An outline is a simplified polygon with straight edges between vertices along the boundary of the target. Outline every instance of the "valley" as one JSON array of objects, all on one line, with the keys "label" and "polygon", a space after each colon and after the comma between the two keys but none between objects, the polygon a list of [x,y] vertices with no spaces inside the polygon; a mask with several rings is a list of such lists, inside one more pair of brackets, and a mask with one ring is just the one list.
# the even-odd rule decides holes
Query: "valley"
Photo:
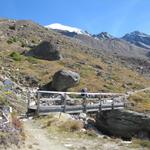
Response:
[{"label": "valley", "polygon": [[[102,149],[135,150],[149,150],[149,128],[141,127],[141,118],[146,114],[149,121],[150,103],[150,96],[149,92],[150,82],[150,59],[149,55],[150,51],[149,46],[150,36],[146,34],[137,31],[126,35],[121,38],[117,38],[105,32],[95,35],[89,33],[78,28],[74,28],[58,24],[53,24],[53,26],[43,26],[30,20],[0,19],[0,104],[3,113],[3,107],[7,106],[12,108],[15,115],[15,119],[11,116],[14,120],[10,122],[11,130],[15,130],[19,138],[15,138],[17,142],[14,146],[12,140],[5,139],[5,132],[10,137],[9,131],[0,131],[0,140],[4,145],[8,143],[12,143],[9,145],[10,149],[21,149],[46,150],[47,146],[52,149],[88,150],[93,149],[98,150]],[[83,118],[79,119],[80,114],[76,115],[70,115],[62,113],[62,117],[58,118],[59,114],[56,114],[43,117],[26,117],[27,107],[27,94],[29,90],[32,94],[38,90],[72,92],[80,92],[82,88],[87,88],[88,92],[103,93],[124,93],[128,95],[129,106],[127,112],[119,112],[122,119],[113,117],[114,118],[110,121],[108,116],[112,116],[117,112],[107,112],[100,117],[101,125],[107,126],[107,119],[112,123],[118,121],[118,129],[121,128],[129,132],[133,130],[137,134],[137,128],[141,131],[139,140],[138,135],[134,134],[130,142],[122,140],[120,136],[103,134],[95,128],[95,118],[92,120],[89,114],[85,120],[90,118],[90,123],[94,121],[90,129],[85,127],[86,123]],[[126,128],[126,121],[135,126],[131,129]],[[138,120],[132,118],[138,118],[138,116],[142,117]],[[144,124],[149,123],[143,119]],[[134,125],[134,120],[138,125]],[[114,129],[109,129],[110,125],[107,132]],[[38,99],[35,95],[33,98]]]}]

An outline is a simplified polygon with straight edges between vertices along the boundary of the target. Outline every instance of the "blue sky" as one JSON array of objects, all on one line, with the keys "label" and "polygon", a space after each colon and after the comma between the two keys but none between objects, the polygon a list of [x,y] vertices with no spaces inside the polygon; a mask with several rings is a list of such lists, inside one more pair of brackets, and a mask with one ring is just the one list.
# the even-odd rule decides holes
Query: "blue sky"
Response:
[{"label": "blue sky", "polygon": [[43,25],[47,25],[53,23],[61,23],[67,25],[74,26],[88,31],[95,34],[104,31],[108,32],[116,36],[121,36],[126,33],[131,31],[138,30],[150,34],[150,0],[1,0],[0,5],[0,17],[4,17],[18,19],[30,19]]}]

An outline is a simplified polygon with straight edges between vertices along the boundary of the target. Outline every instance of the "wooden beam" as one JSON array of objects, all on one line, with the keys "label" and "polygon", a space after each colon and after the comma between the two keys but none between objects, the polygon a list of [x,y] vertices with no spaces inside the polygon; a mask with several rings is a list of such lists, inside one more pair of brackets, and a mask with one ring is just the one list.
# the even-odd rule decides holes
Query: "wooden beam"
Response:
[{"label": "wooden beam", "polygon": [[[45,93],[50,94],[61,94],[74,95],[80,95],[83,93],[81,92],[67,92],[53,91],[38,91],[38,93],[43,93],[47,94]],[[86,93],[88,97],[89,95],[94,96],[102,96],[100,95],[105,96],[122,96],[125,94],[123,93]]]},{"label": "wooden beam", "polygon": [[38,94],[37,97],[38,95],[37,102],[37,113],[36,111],[37,115],[39,115],[40,107],[40,97],[41,93],[40,92],[36,93]]}]

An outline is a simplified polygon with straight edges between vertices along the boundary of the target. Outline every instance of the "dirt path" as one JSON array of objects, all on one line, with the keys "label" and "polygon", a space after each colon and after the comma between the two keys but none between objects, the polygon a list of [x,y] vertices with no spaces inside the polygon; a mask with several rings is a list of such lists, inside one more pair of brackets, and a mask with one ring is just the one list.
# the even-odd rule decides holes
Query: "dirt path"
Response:
[{"label": "dirt path", "polygon": [[150,90],[150,87],[148,87],[146,88],[134,91],[130,91],[125,95],[128,97],[131,95],[141,92],[145,91]]},{"label": "dirt path", "polygon": [[46,131],[42,129],[36,124],[31,120],[28,120],[24,122],[24,124],[25,132],[27,136],[25,142],[25,148],[24,146],[23,150],[30,150],[28,149],[37,150],[66,150],[68,149],[59,143],[55,141],[46,135]]}]

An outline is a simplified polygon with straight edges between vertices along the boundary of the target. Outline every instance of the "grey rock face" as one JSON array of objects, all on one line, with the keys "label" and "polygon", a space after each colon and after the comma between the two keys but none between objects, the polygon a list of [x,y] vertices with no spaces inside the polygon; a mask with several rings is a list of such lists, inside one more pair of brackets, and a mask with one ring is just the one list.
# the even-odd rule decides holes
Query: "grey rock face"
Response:
[{"label": "grey rock face", "polygon": [[38,46],[34,48],[25,55],[29,56],[33,56],[40,59],[49,60],[58,60],[62,59],[62,57],[59,51],[56,43],[51,41],[43,41],[43,42],[38,45]]},{"label": "grey rock face", "polygon": [[53,77],[53,80],[51,85],[53,86],[51,87],[58,91],[63,91],[67,90],[67,89],[72,87],[78,84],[80,80],[80,75],[77,73],[71,71],[65,70],[61,70],[57,72],[56,72]]},{"label": "grey rock face", "polygon": [[112,135],[113,135],[125,138],[131,138],[134,136],[140,137],[143,138],[150,138],[150,116],[146,115],[142,113],[132,112],[134,111],[120,110],[115,110],[113,111],[105,111],[101,113],[97,116],[96,124],[97,126],[100,130]]}]

